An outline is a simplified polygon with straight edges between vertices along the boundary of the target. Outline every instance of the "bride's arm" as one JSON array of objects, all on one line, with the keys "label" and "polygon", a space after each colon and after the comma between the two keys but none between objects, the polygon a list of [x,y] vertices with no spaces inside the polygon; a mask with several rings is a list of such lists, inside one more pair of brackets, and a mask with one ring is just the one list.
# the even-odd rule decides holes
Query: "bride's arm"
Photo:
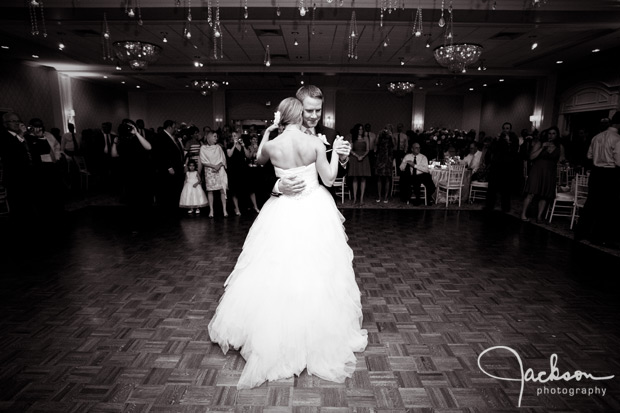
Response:
[{"label": "bride's arm", "polygon": [[[315,144],[315,148],[317,156],[316,161],[317,170],[321,179],[325,186],[331,187],[337,176],[338,168],[338,156],[332,156],[331,161],[327,161],[326,153],[324,144],[320,139],[316,139]],[[343,139],[340,135],[333,141],[333,151],[336,151],[337,146],[339,146]]]},{"label": "bride's arm", "polygon": [[279,124],[280,118],[280,113],[275,111],[274,116],[274,120],[272,124],[268,127],[266,129],[264,133],[263,137],[257,150],[256,159],[256,163],[262,165],[266,163],[269,159],[268,151],[265,150],[265,146],[269,139],[270,134],[273,130],[277,129]]}]

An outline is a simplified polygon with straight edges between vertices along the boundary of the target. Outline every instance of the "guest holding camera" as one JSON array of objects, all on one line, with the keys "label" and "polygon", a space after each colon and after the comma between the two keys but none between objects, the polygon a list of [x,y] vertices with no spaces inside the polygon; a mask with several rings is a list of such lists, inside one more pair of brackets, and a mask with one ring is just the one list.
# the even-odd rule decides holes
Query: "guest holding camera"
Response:
[{"label": "guest holding camera", "polygon": [[119,161],[121,174],[121,182],[123,182],[123,198],[129,208],[131,221],[134,222],[142,216],[144,212],[150,209],[153,203],[154,187],[154,169],[151,157],[152,144],[138,132],[135,123],[129,119],[124,119],[118,127],[118,135],[114,137],[112,144],[112,157],[117,157]]}]

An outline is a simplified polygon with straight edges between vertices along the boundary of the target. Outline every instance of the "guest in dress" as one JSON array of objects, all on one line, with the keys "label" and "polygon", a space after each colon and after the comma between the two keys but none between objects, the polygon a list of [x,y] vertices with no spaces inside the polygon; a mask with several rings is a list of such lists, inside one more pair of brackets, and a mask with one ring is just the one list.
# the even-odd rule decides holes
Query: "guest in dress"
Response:
[{"label": "guest in dress", "polygon": [[351,155],[349,165],[348,176],[352,178],[353,198],[353,203],[357,203],[358,186],[360,190],[360,205],[364,205],[364,199],[366,183],[366,178],[371,176],[370,162],[368,157],[370,146],[369,138],[364,135],[364,129],[362,124],[356,124],[351,131],[349,140],[352,146]]},{"label": "guest in dress", "polygon": [[558,143],[559,132],[558,128],[554,126],[541,133],[541,139],[533,142],[532,148],[530,152],[530,158],[532,165],[525,186],[524,192],[527,194],[523,203],[523,209],[521,213],[521,219],[527,222],[527,211],[530,204],[536,195],[539,199],[537,217],[537,222],[542,222],[547,203],[555,198],[557,181],[557,167],[558,163],[563,157],[563,147]]},{"label": "guest in dress", "polygon": [[213,218],[214,212],[213,191],[219,191],[222,209],[224,217],[229,217],[226,208],[226,203],[228,184],[228,177],[226,171],[227,162],[226,157],[222,148],[218,143],[218,136],[216,132],[209,132],[207,136],[207,145],[201,147],[200,152],[200,161],[204,170],[208,201],[210,208],[209,218]]},{"label": "guest in dress", "polygon": [[186,152],[186,161],[193,160],[197,166],[199,162],[199,158],[200,150],[202,143],[200,134],[200,130],[195,126],[190,126],[183,131],[184,148]]},{"label": "guest in dress", "polygon": [[188,209],[188,215],[193,213],[200,214],[200,208],[205,206],[208,204],[206,195],[201,186],[201,178],[199,173],[197,170],[197,163],[193,160],[189,160],[186,169],[184,186],[181,195],[179,205],[181,208]]},{"label": "guest in dress", "polygon": [[377,202],[381,202],[381,197],[384,192],[384,202],[387,202],[390,189],[391,179],[394,168],[394,145],[392,137],[387,130],[382,130],[376,140],[375,151],[375,174],[377,178]]},{"label": "guest in dress", "polygon": [[[239,198],[248,196],[248,187],[246,154],[249,154],[249,150],[246,147],[241,135],[238,131],[233,131],[228,141],[226,150],[227,160],[228,189],[233,201],[235,215],[240,216],[241,214],[239,206]],[[255,209],[258,209],[255,204]]]}]

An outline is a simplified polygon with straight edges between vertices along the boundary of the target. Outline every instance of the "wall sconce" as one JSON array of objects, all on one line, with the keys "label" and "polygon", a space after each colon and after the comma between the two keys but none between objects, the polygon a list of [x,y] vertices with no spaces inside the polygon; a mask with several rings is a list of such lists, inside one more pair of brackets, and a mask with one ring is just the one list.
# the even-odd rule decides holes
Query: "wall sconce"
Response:
[{"label": "wall sconce", "polygon": [[223,118],[221,117],[216,117],[215,119],[216,125],[217,127],[221,127],[223,122]]},{"label": "wall sconce", "polygon": [[531,121],[534,129],[538,129],[542,120],[542,116],[540,115],[532,115],[529,117],[530,123]]},{"label": "wall sconce", "polygon": [[326,115],[324,120],[324,124],[326,127],[333,128],[335,123],[333,118],[332,115]]}]

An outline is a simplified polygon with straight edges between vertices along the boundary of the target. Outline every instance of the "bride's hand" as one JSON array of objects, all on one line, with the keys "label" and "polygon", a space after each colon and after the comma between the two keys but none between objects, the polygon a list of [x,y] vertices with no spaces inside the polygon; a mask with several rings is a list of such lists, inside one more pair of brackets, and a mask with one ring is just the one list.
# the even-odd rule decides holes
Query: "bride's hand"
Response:
[{"label": "bride's hand", "polygon": [[349,156],[351,147],[350,148],[350,143],[344,139],[344,137],[338,135],[334,141],[333,145],[333,149],[341,158],[345,158]]}]

